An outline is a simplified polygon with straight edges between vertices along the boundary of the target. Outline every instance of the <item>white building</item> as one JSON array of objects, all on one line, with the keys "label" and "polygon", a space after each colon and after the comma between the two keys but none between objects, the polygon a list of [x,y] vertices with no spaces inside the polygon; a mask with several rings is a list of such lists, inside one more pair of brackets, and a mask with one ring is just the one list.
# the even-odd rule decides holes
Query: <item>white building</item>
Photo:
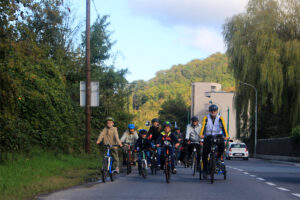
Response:
[{"label": "white building", "polygon": [[222,91],[222,85],[217,83],[197,82],[192,84],[191,110],[191,116],[197,116],[202,124],[203,116],[209,114],[208,109],[210,104],[214,104],[218,105],[220,115],[224,118],[229,135],[231,139],[236,140],[236,113],[234,107],[233,102],[234,92],[226,92]]}]

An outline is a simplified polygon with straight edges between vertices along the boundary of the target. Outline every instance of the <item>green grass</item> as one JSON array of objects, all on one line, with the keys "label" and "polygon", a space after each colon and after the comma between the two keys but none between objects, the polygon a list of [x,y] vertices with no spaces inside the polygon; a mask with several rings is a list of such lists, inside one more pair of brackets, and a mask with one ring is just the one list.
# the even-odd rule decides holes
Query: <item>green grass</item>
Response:
[{"label": "green grass", "polygon": [[0,165],[0,199],[31,199],[39,194],[65,188],[85,182],[88,179],[99,177],[99,172],[100,164],[99,157],[95,156],[79,155],[81,156],[67,155],[56,155],[42,151],[32,153],[31,157],[19,155],[15,156],[14,161],[10,160],[5,163]]}]

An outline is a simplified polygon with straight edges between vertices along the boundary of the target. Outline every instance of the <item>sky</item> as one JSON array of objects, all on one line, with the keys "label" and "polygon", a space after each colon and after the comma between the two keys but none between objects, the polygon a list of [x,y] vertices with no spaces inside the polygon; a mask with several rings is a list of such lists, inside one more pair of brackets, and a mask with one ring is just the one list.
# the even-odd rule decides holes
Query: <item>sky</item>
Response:
[{"label": "sky", "polygon": [[[91,25],[95,20],[98,12],[101,16],[105,15],[109,15],[110,25],[108,29],[113,32],[111,39],[117,42],[112,49],[113,56],[107,63],[115,63],[117,69],[122,69],[126,68],[130,71],[126,77],[129,82],[136,80],[149,80],[155,76],[156,71],[170,69],[173,65],[184,64],[194,59],[203,59],[214,53],[219,52],[224,53],[226,50],[223,39],[222,32],[222,26],[228,18],[245,11],[248,0],[95,0],[91,0]],[[83,24],[82,28],[84,32],[85,15],[86,7],[85,0],[72,0],[72,10]]]}]

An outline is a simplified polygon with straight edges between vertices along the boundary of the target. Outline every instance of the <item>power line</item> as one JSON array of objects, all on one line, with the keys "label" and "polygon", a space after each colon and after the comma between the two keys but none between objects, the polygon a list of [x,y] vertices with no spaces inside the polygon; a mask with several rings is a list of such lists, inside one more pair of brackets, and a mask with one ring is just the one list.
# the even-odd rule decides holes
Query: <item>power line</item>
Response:
[{"label": "power line", "polygon": [[96,6],[94,2],[94,0],[92,0],[94,7],[95,10],[97,15],[97,18],[100,18],[100,14],[99,16]]}]

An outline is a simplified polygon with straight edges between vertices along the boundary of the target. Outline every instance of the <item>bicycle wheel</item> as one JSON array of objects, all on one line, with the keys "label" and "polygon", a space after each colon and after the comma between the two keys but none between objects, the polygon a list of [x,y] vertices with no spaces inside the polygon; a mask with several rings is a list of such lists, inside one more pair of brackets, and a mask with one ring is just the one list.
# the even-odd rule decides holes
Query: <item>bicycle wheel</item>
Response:
[{"label": "bicycle wheel", "polygon": [[202,180],[202,174],[203,164],[202,157],[200,157],[199,164],[199,179]]},{"label": "bicycle wheel", "polygon": [[216,164],[215,155],[214,153],[211,153],[210,160],[210,172],[211,180],[211,184],[213,184],[214,180],[214,176]]},{"label": "bicycle wheel", "polygon": [[195,176],[197,168],[197,161],[195,153],[192,158],[193,166],[192,164],[193,168],[193,176]]},{"label": "bicycle wheel", "polygon": [[147,177],[147,173],[146,160],[143,160],[142,163],[142,175],[144,179]]},{"label": "bicycle wheel", "polygon": [[128,151],[127,156],[127,174],[130,174],[131,172],[131,160],[130,151]]},{"label": "bicycle wheel", "polygon": [[111,181],[114,181],[113,173],[111,171],[109,174]]},{"label": "bicycle wheel", "polygon": [[102,180],[104,184],[106,181],[108,170],[107,171],[108,167],[108,160],[106,156],[103,160],[101,174],[102,172]]},{"label": "bicycle wheel", "polygon": [[170,181],[170,168],[169,163],[169,159],[168,156],[165,160],[165,172],[166,182],[169,183]]},{"label": "bicycle wheel", "polygon": [[224,179],[225,181],[227,177],[227,175],[226,166],[224,165],[223,171]]}]

